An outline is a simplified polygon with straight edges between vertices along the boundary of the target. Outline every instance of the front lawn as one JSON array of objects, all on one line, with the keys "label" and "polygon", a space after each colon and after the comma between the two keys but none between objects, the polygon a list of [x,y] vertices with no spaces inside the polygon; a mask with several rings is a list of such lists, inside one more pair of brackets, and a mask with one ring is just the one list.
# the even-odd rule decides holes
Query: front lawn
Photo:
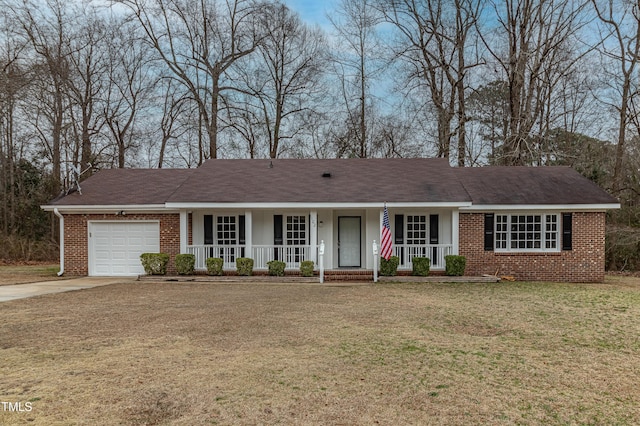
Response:
[{"label": "front lawn", "polygon": [[28,283],[43,281],[49,281],[61,279],[65,279],[68,277],[58,277],[57,273],[60,269],[59,264],[55,264],[43,262],[24,262],[4,263],[0,260],[0,286],[4,285],[8,285]]},{"label": "front lawn", "polygon": [[481,284],[381,284],[349,287],[314,284],[226,284],[170,282],[138,282],[0,303],[0,399],[24,410],[14,413],[0,407],[0,424],[129,424],[134,425],[351,424],[640,424],[640,278],[612,277],[605,284],[507,283]]}]

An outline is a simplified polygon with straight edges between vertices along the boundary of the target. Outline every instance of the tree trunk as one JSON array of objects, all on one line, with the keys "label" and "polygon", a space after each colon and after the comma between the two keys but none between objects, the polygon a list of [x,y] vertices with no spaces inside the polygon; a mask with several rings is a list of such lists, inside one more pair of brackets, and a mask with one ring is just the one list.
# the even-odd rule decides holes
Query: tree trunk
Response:
[{"label": "tree trunk", "polygon": [[91,175],[91,161],[92,161],[91,157],[92,153],[91,148],[91,143],[89,131],[89,117],[83,110],[82,125],[81,152],[81,160],[80,171],[82,174],[82,178],[85,179]]},{"label": "tree trunk", "polygon": [[212,97],[211,100],[210,124],[208,129],[209,145],[209,158],[213,159],[217,159],[217,147],[218,125],[219,98],[220,96],[219,75],[213,77]]},{"label": "tree trunk", "polygon": [[622,89],[622,96],[619,114],[619,120],[618,139],[617,143],[613,175],[612,192],[617,195],[622,185],[622,181],[623,159],[625,155],[625,150],[626,130],[628,119],[628,109],[630,85],[630,75],[625,73],[625,78]]}]

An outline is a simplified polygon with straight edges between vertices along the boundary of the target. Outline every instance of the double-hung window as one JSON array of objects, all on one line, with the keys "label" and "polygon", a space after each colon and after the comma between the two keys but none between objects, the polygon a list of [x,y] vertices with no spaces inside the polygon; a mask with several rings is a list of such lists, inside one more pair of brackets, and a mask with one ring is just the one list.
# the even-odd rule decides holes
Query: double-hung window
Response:
[{"label": "double-hung window", "polygon": [[559,214],[495,214],[495,251],[559,251],[560,244],[559,221]]}]

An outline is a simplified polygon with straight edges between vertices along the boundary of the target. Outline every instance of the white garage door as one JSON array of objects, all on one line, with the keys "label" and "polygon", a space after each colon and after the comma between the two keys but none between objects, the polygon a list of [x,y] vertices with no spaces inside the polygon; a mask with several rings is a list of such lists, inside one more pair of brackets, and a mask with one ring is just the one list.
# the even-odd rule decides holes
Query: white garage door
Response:
[{"label": "white garage door", "polygon": [[118,221],[114,222],[101,222],[90,222],[88,227],[89,233],[89,276],[134,276],[145,273],[140,261],[140,254],[147,252],[160,252],[159,233],[159,222],[143,222],[139,221],[131,222]]}]

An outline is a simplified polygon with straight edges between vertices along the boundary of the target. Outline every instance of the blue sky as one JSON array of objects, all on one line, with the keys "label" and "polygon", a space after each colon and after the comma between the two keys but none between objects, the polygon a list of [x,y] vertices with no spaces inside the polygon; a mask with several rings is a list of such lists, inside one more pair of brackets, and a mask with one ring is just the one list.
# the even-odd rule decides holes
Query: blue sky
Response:
[{"label": "blue sky", "polygon": [[338,0],[283,0],[284,3],[290,8],[300,14],[302,19],[310,23],[316,23],[322,27],[328,27],[330,24],[327,18],[327,12],[333,9]]}]

